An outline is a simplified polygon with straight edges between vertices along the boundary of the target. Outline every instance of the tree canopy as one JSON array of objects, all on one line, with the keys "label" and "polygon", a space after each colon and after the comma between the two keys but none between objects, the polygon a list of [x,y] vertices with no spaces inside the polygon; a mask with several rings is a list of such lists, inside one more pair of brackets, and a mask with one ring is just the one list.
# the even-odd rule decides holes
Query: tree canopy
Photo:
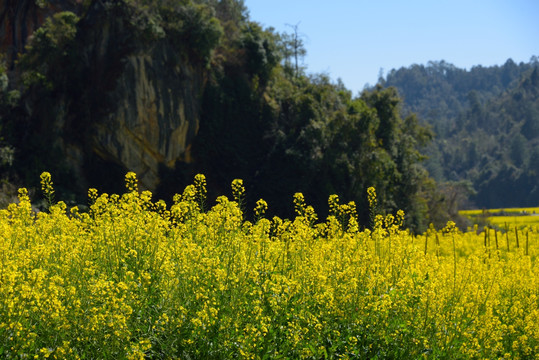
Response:
[{"label": "tree canopy", "polygon": [[[366,189],[372,185],[377,189],[379,213],[405,210],[407,225],[419,232],[434,218],[429,217],[429,191],[434,184],[421,164],[424,158],[421,152],[433,135],[410,113],[403,113],[402,102],[395,88],[376,87],[355,98],[340,82],[334,83],[327,76],[307,74],[297,61],[305,52],[296,28],[293,34],[280,34],[249,19],[248,11],[241,0],[169,0],[165,1],[133,0],[107,1],[84,1],[78,13],[60,12],[47,19],[37,31],[17,63],[12,88],[21,89],[21,98],[10,111],[3,105],[2,124],[11,129],[8,141],[19,153],[12,165],[21,178],[37,178],[34,172],[45,164],[51,172],[64,172],[58,177],[58,191],[78,191],[74,184],[95,172],[95,164],[76,178],[63,161],[68,142],[88,143],[94,124],[110,120],[107,116],[120,98],[115,93],[116,81],[129,57],[140,53],[151,54],[156,45],[167,46],[167,66],[184,68],[199,72],[203,81],[198,102],[200,126],[192,148],[192,161],[177,162],[173,168],[163,166],[157,196],[168,197],[179,191],[198,171],[207,174],[209,196],[225,193],[233,179],[242,178],[247,188],[246,206],[251,207],[260,196],[269,203],[269,213],[285,217],[292,214],[291,199],[297,191],[324,216],[327,212],[329,195],[338,194],[342,201],[355,201],[364,227],[369,225],[369,208]],[[106,49],[107,62],[100,62],[100,57]],[[182,97],[182,90],[170,96]],[[120,172],[109,171],[111,177]],[[122,183],[117,178],[109,182]],[[4,91],[2,101],[7,99]]]}]

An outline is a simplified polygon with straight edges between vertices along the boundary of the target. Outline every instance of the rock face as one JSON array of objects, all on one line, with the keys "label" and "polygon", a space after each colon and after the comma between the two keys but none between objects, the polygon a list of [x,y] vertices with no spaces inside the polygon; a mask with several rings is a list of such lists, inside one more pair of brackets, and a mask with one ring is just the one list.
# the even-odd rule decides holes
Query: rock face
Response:
[{"label": "rock face", "polygon": [[99,106],[99,92],[102,88],[106,93],[102,98],[107,98],[108,110],[103,114],[99,113],[97,121],[92,121],[92,135],[89,141],[93,152],[104,160],[118,164],[126,171],[134,171],[138,176],[142,188],[155,190],[159,182],[159,167],[164,165],[172,169],[177,161],[191,162],[190,145],[197,133],[199,127],[200,97],[204,83],[203,65],[188,61],[166,38],[148,44],[131,36],[129,26],[120,22],[118,14],[109,13],[107,17],[103,17],[103,8],[97,2],[90,10],[82,21],[82,30],[87,34],[83,41],[85,45],[83,59],[87,59],[86,72],[101,79],[88,79],[87,84],[97,95],[91,95],[93,103]]},{"label": "rock face", "polygon": [[176,56],[168,45],[160,42],[149,54],[128,55],[124,69],[117,81],[112,94],[116,100],[116,109],[95,125],[96,130],[93,140],[93,148],[103,159],[119,163],[127,169],[136,172],[143,187],[154,190],[159,182],[159,165],[173,167],[177,161],[191,162],[190,144],[199,129],[199,96],[202,90],[203,80],[202,71],[184,64],[169,65],[171,58]]},{"label": "rock face", "polygon": [[[63,138],[55,140],[64,153],[65,166],[81,186],[86,186],[84,166],[89,157],[96,156],[107,163],[114,163],[124,171],[136,171],[142,188],[154,191],[159,183],[159,170],[161,166],[174,167],[177,161],[191,162],[190,145],[199,129],[200,97],[204,87],[205,71],[203,65],[189,60],[181,51],[165,38],[150,42],[141,40],[133,35],[133,29],[124,13],[118,13],[113,0],[94,1],[82,11],[82,0],[67,0],[45,1],[45,7],[38,7],[33,0],[0,0],[1,51],[8,54],[8,60],[12,65],[17,54],[22,52],[31,35],[47,18],[60,11],[71,11],[82,17],[77,26],[77,63],[73,66],[75,74],[64,74],[65,82],[78,81],[74,94],[64,92],[55,95],[53,107],[54,119],[42,119],[42,109],[28,106],[31,118],[52,128]],[[40,102],[30,99],[27,104]],[[81,135],[73,137],[74,132]]]}]

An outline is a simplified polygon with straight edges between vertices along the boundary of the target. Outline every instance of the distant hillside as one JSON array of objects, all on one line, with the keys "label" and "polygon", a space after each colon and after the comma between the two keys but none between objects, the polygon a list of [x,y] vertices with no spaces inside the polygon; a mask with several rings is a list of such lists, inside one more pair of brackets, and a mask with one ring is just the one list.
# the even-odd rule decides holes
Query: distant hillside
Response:
[{"label": "distant hillside", "polygon": [[417,113],[421,121],[429,124],[435,130],[436,138],[427,148],[425,152],[429,157],[426,166],[433,177],[439,181],[470,181],[476,193],[471,199],[476,207],[501,207],[539,205],[539,187],[537,179],[539,172],[539,60],[534,56],[529,63],[516,64],[510,59],[502,66],[484,67],[478,66],[466,71],[445,62],[431,62],[426,66],[418,65],[391,71],[383,82],[383,86],[395,86],[404,100],[403,110]]}]

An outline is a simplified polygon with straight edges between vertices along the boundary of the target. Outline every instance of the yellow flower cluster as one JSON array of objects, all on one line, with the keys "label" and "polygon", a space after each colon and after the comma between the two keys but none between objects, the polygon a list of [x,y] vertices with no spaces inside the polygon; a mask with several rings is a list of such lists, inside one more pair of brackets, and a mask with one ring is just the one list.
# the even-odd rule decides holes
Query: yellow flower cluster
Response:
[{"label": "yellow flower cluster", "polygon": [[256,203],[256,205],[254,209],[255,217],[257,220],[263,217],[266,212],[268,208],[268,207],[267,203],[262,199],[259,199]]},{"label": "yellow flower cluster", "polygon": [[245,194],[245,190],[242,179],[234,179],[231,184],[233,197],[236,202],[241,205],[243,200],[244,200]]},{"label": "yellow flower cluster", "polygon": [[48,172],[43,172],[40,177],[41,183],[41,189],[47,201],[49,206],[53,204],[54,198],[54,192],[51,174]]},{"label": "yellow flower cluster", "polygon": [[[326,221],[318,222],[316,213],[299,193],[294,196],[296,219],[264,218],[268,206],[262,199],[256,203],[254,222],[246,221],[240,205],[245,191],[241,180],[233,181],[233,202],[223,195],[206,211],[206,182],[202,174],[167,206],[163,201],[153,201],[151,192],[138,190],[136,174],[127,173],[125,195],[100,194],[94,188],[88,191],[90,210],[84,213],[61,202],[51,205],[46,212],[34,213],[26,188],[19,191],[19,202],[0,211],[0,358],[71,359],[117,359],[236,358],[243,359],[286,358],[316,359],[327,358],[499,358],[528,359],[539,358],[539,231],[529,227],[525,233],[502,233],[489,229],[461,232],[452,222],[440,232],[432,228],[417,237],[402,227],[404,213],[373,216],[372,228],[360,230],[355,203],[340,204],[337,196],[329,197],[330,212]],[[42,175],[45,196],[53,191],[50,175]],[[376,206],[376,194],[372,187],[368,193],[372,209]]]}]

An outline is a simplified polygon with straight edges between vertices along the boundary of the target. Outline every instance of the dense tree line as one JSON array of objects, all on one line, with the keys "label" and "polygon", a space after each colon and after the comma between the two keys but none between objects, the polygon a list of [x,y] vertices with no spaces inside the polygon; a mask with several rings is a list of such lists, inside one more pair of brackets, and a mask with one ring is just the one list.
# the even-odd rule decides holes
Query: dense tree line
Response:
[{"label": "dense tree line", "polygon": [[[120,72],[126,56],[158,41],[165,41],[175,49],[171,64],[178,61],[196,64],[206,79],[200,98],[200,129],[193,145],[191,162],[177,162],[173,169],[163,166],[157,195],[168,200],[173,193],[181,191],[197,171],[207,174],[210,197],[231,192],[228,187],[234,178],[242,178],[248,190],[244,206],[248,210],[260,196],[270,204],[269,213],[287,217],[293,212],[292,196],[296,192],[303,192],[308,203],[314,206],[321,218],[327,214],[328,195],[338,194],[342,202],[355,201],[363,225],[368,227],[370,222],[366,190],[370,186],[377,187],[379,212],[406,211],[406,225],[417,231],[424,230],[429,222],[443,223],[448,217],[441,198],[437,197],[436,185],[422,165],[422,152],[433,134],[411,114],[403,112],[402,103],[395,88],[378,86],[355,97],[339,82],[335,83],[323,75],[308,75],[296,60],[305,50],[295,34],[280,34],[249,19],[248,11],[241,0],[169,0],[163,1],[125,0],[120,1],[89,1],[82,3],[79,13],[64,12],[56,14],[37,30],[25,52],[18,60],[13,84],[2,86],[2,124],[5,145],[15,148],[17,155],[10,168],[15,177],[27,182],[36,177],[36,164],[46,164],[57,180],[58,191],[70,192],[83,201],[72,177],[63,166],[62,147],[55,148],[56,140],[84,142],[94,123],[104,118],[116,99],[109,92],[115,77],[102,77],[88,60],[88,43],[96,26],[112,32],[107,69],[97,69],[111,75]],[[113,183],[120,184],[126,169],[97,161],[85,165],[87,174],[108,172],[107,179],[94,176],[92,185],[104,190],[122,191],[108,186]],[[68,105],[59,110],[51,100],[60,98]],[[20,96],[11,96],[10,89],[19,90]]]},{"label": "dense tree line", "polygon": [[424,149],[429,158],[425,165],[433,177],[440,182],[446,181],[456,183],[466,181],[473,186],[469,206],[484,207],[536,206],[539,202],[539,189],[537,185],[537,175],[539,171],[539,59],[533,56],[529,62],[517,64],[510,59],[502,66],[484,67],[477,66],[467,71],[444,62],[431,62],[426,66],[418,65],[391,71],[382,82],[385,86],[395,86],[404,99],[404,108],[416,112],[423,123],[429,124],[435,130],[436,138]]}]

